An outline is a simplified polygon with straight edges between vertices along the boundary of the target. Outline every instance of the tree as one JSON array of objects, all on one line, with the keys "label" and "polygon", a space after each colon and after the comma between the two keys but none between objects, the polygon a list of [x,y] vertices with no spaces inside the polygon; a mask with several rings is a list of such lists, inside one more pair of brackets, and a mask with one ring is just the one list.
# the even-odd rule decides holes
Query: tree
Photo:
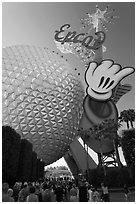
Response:
[{"label": "tree", "polygon": [[69,169],[65,166],[61,166],[57,168],[60,170],[67,170]]},{"label": "tree", "polygon": [[36,180],[39,180],[40,176],[40,160],[41,159],[37,158],[37,167]]},{"label": "tree", "polygon": [[41,161],[40,164],[40,170],[39,177],[42,178],[44,177],[44,167],[45,165],[44,161]]},{"label": "tree", "polygon": [[31,171],[31,181],[36,181],[37,173],[37,156],[36,152],[33,151],[32,154],[32,158]]},{"label": "tree", "polygon": [[16,180],[17,178],[17,173],[18,165],[20,150],[21,141],[20,136],[14,129],[9,126],[3,126],[2,129],[2,173],[3,181],[7,181],[8,183],[12,185]]},{"label": "tree", "polygon": [[134,120],[135,122],[135,110],[134,109],[130,109],[128,110],[129,116],[129,120],[132,128],[134,128],[133,125]]},{"label": "tree", "polygon": [[133,123],[135,120],[135,113],[134,109],[131,109],[127,110],[123,110],[120,114],[120,118],[119,116],[120,122],[126,122],[127,126],[127,129],[129,129],[129,122],[130,122],[132,129],[133,127]]},{"label": "tree", "polygon": [[131,177],[133,177],[135,168],[135,129],[131,129],[129,130],[123,130],[122,134],[122,138],[121,141],[123,154],[125,158],[125,160],[127,164]]},{"label": "tree", "polygon": [[19,159],[18,168],[18,181],[22,181],[22,182],[26,181],[30,181],[31,174],[32,160],[32,148],[33,148],[31,143],[25,139],[22,139],[21,142],[21,147]]}]

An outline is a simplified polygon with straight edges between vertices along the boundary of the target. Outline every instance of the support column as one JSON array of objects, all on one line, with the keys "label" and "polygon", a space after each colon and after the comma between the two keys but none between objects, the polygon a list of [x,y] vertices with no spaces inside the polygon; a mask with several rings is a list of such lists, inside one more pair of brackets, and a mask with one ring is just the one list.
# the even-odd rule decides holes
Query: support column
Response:
[{"label": "support column", "polygon": [[[87,161],[88,163],[88,168],[90,169],[94,169],[98,166],[97,165],[91,157],[83,147],[80,142],[79,142],[77,138],[71,143],[70,147],[70,151],[73,158],[75,162],[72,162],[73,161],[71,157],[71,159],[70,158],[68,159],[65,155],[64,159],[65,159],[67,163],[70,168],[70,169],[75,168],[72,172],[73,175],[73,171],[76,172],[78,171],[75,169],[79,169],[79,173],[80,172],[84,175],[86,174],[87,166]],[[75,163],[76,165],[73,164]],[[88,158],[88,162],[87,160]],[[70,163],[70,159],[71,161]]]}]

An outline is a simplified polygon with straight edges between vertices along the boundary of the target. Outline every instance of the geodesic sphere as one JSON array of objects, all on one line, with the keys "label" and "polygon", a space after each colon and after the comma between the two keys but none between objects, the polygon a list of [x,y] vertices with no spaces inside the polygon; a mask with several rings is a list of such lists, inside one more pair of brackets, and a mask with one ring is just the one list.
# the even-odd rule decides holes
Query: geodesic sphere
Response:
[{"label": "geodesic sphere", "polygon": [[2,116],[3,120],[3,125],[8,125],[15,129],[21,136],[21,138],[25,138],[33,144],[34,151],[37,153],[38,157],[44,161],[46,165],[54,162],[65,154],[69,147],[69,145],[77,135],[80,120],[82,115],[83,97],[83,90],[80,82],[67,61],[48,49],[31,46],[14,46],[12,47],[3,48],[3,65],[2,78],[3,82],[2,86],[3,100],[3,108],[2,106],[3,114]]}]

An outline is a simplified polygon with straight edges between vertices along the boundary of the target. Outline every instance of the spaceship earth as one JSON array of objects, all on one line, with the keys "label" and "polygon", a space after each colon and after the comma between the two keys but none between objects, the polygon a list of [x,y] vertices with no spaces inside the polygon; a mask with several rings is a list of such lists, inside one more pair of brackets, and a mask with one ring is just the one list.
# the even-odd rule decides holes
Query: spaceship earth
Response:
[{"label": "spaceship earth", "polygon": [[81,118],[83,111],[83,104],[84,92],[80,81],[67,61],[56,53],[46,48],[31,46],[13,46],[4,48],[2,53],[3,57],[2,66],[3,67],[2,74],[2,124],[11,126],[13,128],[20,134],[22,138],[26,139],[33,144],[33,150],[37,153],[38,157],[44,161],[46,165],[53,163],[64,155],[68,149],[70,144],[77,135]]}]

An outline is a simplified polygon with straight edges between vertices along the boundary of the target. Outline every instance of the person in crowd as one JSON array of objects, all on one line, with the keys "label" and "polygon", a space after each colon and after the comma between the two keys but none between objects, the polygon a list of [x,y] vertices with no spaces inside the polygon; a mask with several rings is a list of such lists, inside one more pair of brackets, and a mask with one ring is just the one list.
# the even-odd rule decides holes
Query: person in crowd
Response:
[{"label": "person in crowd", "polygon": [[2,202],[14,202],[13,199],[13,197],[12,199],[8,192],[9,186],[9,184],[5,182],[5,183],[2,184]]},{"label": "person in crowd", "polygon": [[11,198],[11,202],[14,202],[13,193],[13,189],[9,188],[7,192],[10,198]]},{"label": "person in crowd", "polygon": [[53,202],[54,200],[54,196],[55,198],[53,188],[52,189],[52,184],[48,183],[48,185],[46,187],[44,193],[43,191],[42,201],[45,202]]},{"label": "person in crowd", "polygon": [[35,193],[35,187],[33,186],[32,185],[29,189],[29,194],[26,199],[26,202],[38,202],[38,197]]},{"label": "person in crowd", "polygon": [[129,193],[129,189],[127,185],[125,183],[124,188],[125,200],[126,203],[128,200]]},{"label": "person in crowd", "polygon": [[59,184],[58,182],[57,187],[55,191],[56,199],[57,202],[62,202],[63,200],[63,192],[64,194],[63,189],[60,183]]},{"label": "person in crowd", "polygon": [[41,185],[36,185],[35,188],[35,193],[38,197],[38,202],[42,202],[42,190],[40,186]]},{"label": "person in crowd", "polygon": [[107,183],[101,183],[102,195],[102,200],[105,202],[109,202],[109,195],[108,188],[106,184]]},{"label": "person in crowd", "polygon": [[68,189],[67,184],[63,181],[62,185],[63,191],[63,202],[67,202],[68,200]]},{"label": "person in crowd", "polygon": [[88,190],[86,186],[85,182],[80,182],[79,191],[79,202],[88,202]]},{"label": "person in crowd", "polygon": [[71,189],[70,190],[70,202],[77,202],[78,196],[78,191],[75,184],[73,184]]},{"label": "person in crowd", "polygon": [[91,185],[89,185],[88,190],[88,202],[93,202],[93,186]]},{"label": "person in crowd", "polygon": [[18,183],[15,183],[14,187],[13,185],[13,197],[15,202],[19,201],[18,200],[18,197],[20,189],[20,185]]},{"label": "person in crowd", "polygon": [[91,202],[93,201],[92,194],[91,196],[92,192],[91,185],[89,189],[88,188],[89,184],[84,180],[81,181],[81,184],[78,189],[78,186],[75,180],[70,179],[70,180],[57,179],[53,178],[45,178],[41,183],[37,181],[33,182],[24,183],[18,182],[13,186],[13,190],[9,189],[9,185],[7,183],[3,185],[2,196],[3,194],[3,200],[11,202],[56,202],[54,201],[61,202],[79,202],[77,201],[84,202]]},{"label": "person in crowd", "polygon": [[19,193],[18,200],[18,202],[26,202],[26,199],[29,194],[28,184],[27,186],[26,182],[22,187],[22,188]]},{"label": "person in crowd", "polygon": [[100,202],[100,195],[96,187],[93,189],[93,202]]}]

